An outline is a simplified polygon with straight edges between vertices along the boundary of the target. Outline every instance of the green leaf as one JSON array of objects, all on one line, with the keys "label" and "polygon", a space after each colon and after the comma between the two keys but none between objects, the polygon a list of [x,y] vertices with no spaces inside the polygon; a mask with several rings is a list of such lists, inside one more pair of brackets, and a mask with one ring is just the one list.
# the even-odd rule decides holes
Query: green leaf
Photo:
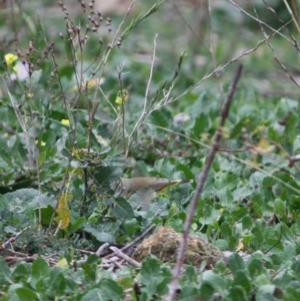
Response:
[{"label": "green leaf", "polygon": [[200,116],[195,119],[195,121],[193,129],[193,133],[194,137],[199,138],[201,133],[204,133],[208,131],[209,122],[209,118],[207,114],[203,114],[203,112]]},{"label": "green leaf", "polygon": [[225,296],[226,288],[226,283],[225,278],[220,275],[216,274],[212,271],[205,271],[203,274],[202,278],[205,283],[206,284],[212,287],[215,291],[220,293],[223,297]]},{"label": "green leaf", "polygon": [[247,274],[245,270],[237,270],[234,275],[234,286],[238,286],[242,288],[243,288],[243,291],[247,294],[245,295],[249,295],[251,291],[251,282],[249,278],[248,279]]},{"label": "green leaf", "polygon": [[185,276],[186,276],[188,282],[194,281],[196,276],[197,276],[197,274],[194,267],[189,265],[189,267],[188,265],[185,272]]},{"label": "green leaf", "polygon": [[49,276],[46,278],[44,278],[44,283],[45,287],[40,287],[39,291],[42,295],[45,291],[45,295],[49,297],[49,299],[55,299],[56,296],[68,295],[72,294],[73,296],[75,293],[77,289],[78,291],[78,283],[76,283],[76,275],[73,270],[71,276],[66,273],[64,273],[68,270],[63,268],[57,267],[51,267]]},{"label": "green leaf", "polygon": [[71,153],[68,149],[64,148],[61,150],[61,152],[62,156],[67,157],[65,158],[69,158],[68,159],[73,157]]},{"label": "green leaf", "polygon": [[[115,301],[113,300],[118,301],[123,299],[123,289],[114,282],[116,284],[114,285],[113,285],[104,280],[109,280],[113,282],[113,281],[109,279],[105,279],[100,283],[102,283],[101,288],[94,288],[90,290],[85,294],[84,294],[80,300],[81,301],[89,301],[93,300],[110,301],[110,300]],[[120,288],[121,288],[121,292],[120,293]]]},{"label": "green leaf", "polygon": [[98,301],[102,301],[106,300],[102,294],[102,291],[98,288],[94,288],[90,290],[88,290],[88,292],[84,294],[80,300],[81,301],[91,301],[89,300]]},{"label": "green leaf", "polygon": [[299,283],[298,281],[294,281],[290,283],[289,287],[287,287],[284,291],[284,296],[285,300],[294,301],[298,301],[299,299],[299,292],[300,290]]},{"label": "green leaf", "polygon": [[292,266],[292,270],[297,274],[300,275],[300,261],[296,261]]},{"label": "green leaf", "polygon": [[27,276],[32,274],[31,273],[32,265],[28,263],[20,261],[18,261],[14,269],[13,274],[14,280],[17,282],[22,281],[20,280],[25,279],[25,280],[29,277]]},{"label": "green leaf", "polygon": [[255,277],[258,275],[264,274],[265,272],[264,268],[263,267],[262,260],[261,260],[254,258],[255,259],[251,258],[250,259],[248,263],[248,270],[250,274],[250,277],[254,278]]},{"label": "green leaf", "polygon": [[213,209],[213,206],[210,204],[205,204],[203,208],[202,214],[203,212],[203,217],[201,217],[199,221],[203,224],[206,225],[212,225],[220,218],[221,214],[222,213],[218,210]]},{"label": "green leaf", "polygon": [[245,265],[243,260],[239,254],[235,253],[231,255],[229,259],[229,265],[230,269],[234,275],[240,271],[244,271],[245,269]]},{"label": "green leaf", "polygon": [[209,283],[203,282],[201,284],[199,296],[203,297],[204,300],[210,300],[210,297],[211,299],[214,293],[214,289]]},{"label": "green leaf", "polygon": [[196,286],[196,285],[192,283],[188,283],[190,284],[183,286],[181,290],[180,295],[177,299],[178,300],[183,301],[198,300],[199,298],[199,290]]},{"label": "green leaf", "polygon": [[119,219],[130,219],[134,218],[134,213],[132,208],[128,201],[122,197],[119,197],[115,199],[115,201],[116,205],[110,215]]},{"label": "green leaf", "polygon": [[140,227],[136,219],[134,218],[132,219],[126,220],[124,224],[124,226],[126,233],[129,237],[133,238],[136,233],[136,232],[140,230]]},{"label": "green leaf", "polygon": [[173,122],[173,117],[171,113],[167,110],[165,108],[161,108],[163,109],[155,111],[151,114],[151,119],[153,123],[154,124],[164,128],[169,128],[170,123]]},{"label": "green leaf", "polygon": [[250,120],[250,117],[246,116],[247,117],[244,117],[237,123],[235,125],[231,130],[230,138],[232,139],[234,138],[238,138],[238,136],[240,136],[242,132],[242,129],[249,124]]},{"label": "green leaf", "polygon": [[261,227],[256,226],[252,228],[251,232],[253,235],[252,246],[255,250],[260,249],[261,249],[264,242],[263,234],[260,228]]},{"label": "green leaf", "polygon": [[222,236],[224,237],[222,238],[226,238],[224,239],[231,237],[232,235],[232,227],[228,222],[224,222],[223,224],[222,222],[221,228],[220,226]]},{"label": "green leaf", "polygon": [[2,284],[7,283],[7,284],[12,282],[11,277],[11,272],[6,262],[3,257],[0,257],[0,283]]},{"label": "green leaf", "polygon": [[275,286],[270,284],[266,285],[259,286],[256,296],[256,301],[277,301],[278,299],[273,295],[275,290]]},{"label": "green leaf", "polygon": [[284,238],[293,244],[295,243],[295,237],[293,232],[287,225],[282,223],[281,226],[282,230],[281,228],[283,238]]},{"label": "green leaf", "polygon": [[50,272],[50,269],[47,262],[43,259],[42,258],[38,258],[33,262],[32,267],[32,277],[35,282],[48,276]]},{"label": "green leaf", "polygon": [[121,169],[117,167],[106,166],[102,166],[97,168],[97,172],[95,174],[95,179],[97,180],[97,184],[100,185],[107,187],[111,187],[110,186],[113,182],[117,182],[120,178],[122,174],[122,170]]},{"label": "green leaf", "polygon": [[280,215],[278,216],[282,217],[286,215],[286,203],[280,199],[276,199],[274,202],[274,213]]},{"label": "green leaf", "polygon": [[4,197],[6,196],[0,195],[0,213],[1,211],[1,210],[6,209],[10,208],[9,207],[9,203],[7,199]]},{"label": "green leaf", "polygon": [[248,197],[253,194],[253,189],[249,186],[251,185],[243,185],[243,186],[236,189],[233,193],[233,200],[236,201],[240,201]]},{"label": "green leaf", "polygon": [[249,229],[249,230],[251,229],[253,224],[253,221],[252,216],[251,218],[248,214],[246,217],[245,215],[242,219],[242,223],[244,231],[245,229]]},{"label": "green leaf", "polygon": [[158,259],[149,257],[143,261],[141,271],[142,292],[143,292],[147,295],[150,300],[154,294],[165,294],[169,291],[167,286],[171,279],[171,274],[169,270],[164,269]]},{"label": "green leaf", "polygon": [[97,255],[93,254],[89,256],[88,257],[86,261],[86,264],[93,264],[98,263],[100,259]]},{"label": "green leaf", "polygon": [[103,300],[109,300],[116,301],[123,300],[124,296],[123,288],[116,282],[110,279],[105,278],[101,280],[100,284],[100,288],[105,299]]},{"label": "green leaf", "polygon": [[123,290],[121,286],[119,285],[114,281],[110,279],[102,279],[100,283],[99,284],[99,288],[95,288],[90,290],[85,294],[84,294],[80,300],[81,301],[91,301],[89,300],[98,301],[116,301],[123,300],[124,296]]},{"label": "green leaf", "polygon": [[88,281],[95,281],[97,277],[97,264],[99,261],[99,257],[96,255],[92,255],[90,256],[89,256],[87,261],[82,265],[82,268],[84,272],[85,276],[86,277]]},{"label": "green leaf", "polygon": [[228,240],[224,239],[218,239],[215,243],[215,244],[219,249],[223,250],[227,250],[228,248]]},{"label": "green leaf", "polygon": [[86,218],[84,217],[80,217],[73,223],[72,223],[70,228],[69,231],[70,234],[75,232],[83,227],[83,226],[86,222]]},{"label": "green leaf", "polygon": [[74,73],[74,66],[66,65],[59,69],[59,76],[62,77],[66,77],[70,80],[72,77]]},{"label": "green leaf", "polygon": [[41,211],[42,225],[47,226],[49,226],[54,210],[53,206],[48,205],[47,207],[43,207],[40,209],[38,209],[38,208],[34,210],[36,217],[39,218],[39,211]]},{"label": "green leaf", "polygon": [[228,242],[229,250],[233,251],[234,249],[235,251],[238,245],[240,236],[239,234],[236,234],[231,236],[230,237],[228,240]]},{"label": "green leaf", "polygon": [[102,232],[98,230],[98,229],[91,226],[91,224],[86,224],[83,229],[87,232],[91,234],[100,242],[115,242],[115,237],[108,233]]},{"label": "green leaf", "polygon": [[17,290],[16,288],[16,293],[22,301],[32,301],[39,300],[39,298],[37,294],[32,290],[28,288],[18,288]]},{"label": "green leaf", "polygon": [[32,270],[30,280],[30,284],[32,288],[39,292],[44,291],[48,288],[45,282],[46,278],[47,280],[49,275],[51,271],[51,270],[47,263],[44,259],[40,258],[38,258],[33,262],[32,266]]},{"label": "green leaf", "polygon": [[190,168],[186,165],[182,164],[177,164],[176,166],[176,170],[179,171],[183,172],[186,179],[194,179],[194,174]]},{"label": "green leaf", "polygon": [[38,208],[41,206],[54,205],[55,201],[54,197],[46,194],[42,193],[35,189],[26,188],[24,189],[19,189],[13,192],[7,193],[5,195],[6,199],[8,200],[11,206],[19,206],[21,203],[23,206],[23,210],[25,210],[30,214],[32,214],[33,210],[34,209]]},{"label": "green leaf", "polygon": [[236,285],[230,288],[227,300],[233,301],[237,300],[242,301],[249,301],[249,294],[247,294],[243,288],[243,287]]},{"label": "green leaf", "polygon": [[30,81],[28,78],[28,83],[29,85],[33,84],[33,85],[37,84],[40,80],[42,73],[42,69],[37,70],[33,71],[32,76],[31,74]]},{"label": "green leaf", "polygon": [[39,166],[43,165],[47,159],[47,151],[41,151],[38,156],[38,160],[37,158]]}]

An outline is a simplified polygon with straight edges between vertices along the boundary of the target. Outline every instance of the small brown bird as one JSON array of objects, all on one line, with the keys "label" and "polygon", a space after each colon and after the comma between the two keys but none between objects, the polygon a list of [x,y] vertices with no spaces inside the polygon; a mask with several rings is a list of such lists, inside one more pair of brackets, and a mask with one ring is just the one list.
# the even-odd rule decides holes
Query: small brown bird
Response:
[{"label": "small brown bird", "polygon": [[172,180],[164,178],[148,177],[135,177],[133,178],[121,178],[118,183],[117,181],[116,188],[118,192],[119,190],[119,195],[128,198],[133,194],[142,189],[146,189],[148,188],[154,190],[157,194],[161,193],[171,187],[179,184],[192,182],[192,180],[186,179],[183,180],[177,179]]}]

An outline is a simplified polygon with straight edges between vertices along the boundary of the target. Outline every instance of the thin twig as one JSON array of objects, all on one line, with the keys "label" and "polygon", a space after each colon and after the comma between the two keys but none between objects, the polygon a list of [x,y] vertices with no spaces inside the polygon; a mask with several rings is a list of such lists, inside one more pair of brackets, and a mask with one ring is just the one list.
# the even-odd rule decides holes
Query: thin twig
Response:
[{"label": "thin twig", "polygon": [[152,79],[154,66],[155,62],[156,52],[156,46],[157,34],[155,34],[154,40],[154,44],[152,56],[150,71],[150,73],[146,89],[145,93],[143,110],[140,116],[133,129],[129,135],[128,140],[128,144],[127,149],[125,155],[126,158],[128,155],[131,144],[131,141],[132,137],[134,134],[136,132],[143,122],[148,115],[150,108],[147,112],[147,105],[149,101],[149,95],[150,87]]},{"label": "thin twig", "polygon": [[109,242],[105,243],[99,247],[97,251],[95,253],[99,258],[100,256],[103,252],[105,250],[109,247],[109,243],[107,243]]},{"label": "thin twig", "polygon": [[5,131],[9,134],[14,135],[16,134],[16,131],[12,128],[6,123],[4,121],[0,121],[0,124]]},{"label": "thin twig", "polygon": [[[156,226],[155,225],[151,225],[150,227],[139,236],[136,238],[131,242],[125,246],[120,249],[120,250],[124,252],[125,251],[126,251],[135,245],[140,241],[146,236],[147,236],[149,232],[153,230]],[[110,254],[104,257],[104,258],[108,259],[108,258],[112,257],[112,254]]]},{"label": "thin twig", "polygon": [[36,148],[37,155],[36,158],[36,168],[38,183],[38,214],[39,232],[40,232],[42,224],[42,200],[41,202],[42,194],[41,180],[40,175],[40,167],[38,157],[39,159],[39,151],[37,147]]},{"label": "thin twig", "polygon": [[[56,236],[61,226],[62,222],[62,220],[60,220],[54,233],[54,236]],[[59,204],[59,201],[56,203]],[[56,208],[55,213],[57,209],[58,208]],[[54,217],[54,215],[51,216]]]},{"label": "thin twig", "polygon": [[[267,9],[273,14],[276,19],[284,25],[284,22],[279,16],[274,9],[267,4],[265,0],[263,0],[264,3]],[[300,51],[299,47],[296,40],[292,34],[290,32],[288,28],[289,27],[284,26],[285,28],[285,29],[289,35],[293,42],[293,45],[296,47],[297,51]]]},{"label": "thin twig", "polygon": [[237,70],[229,93],[221,113],[221,120],[212,145],[206,163],[198,181],[197,187],[193,198],[191,202],[188,214],[184,226],[183,235],[178,251],[176,264],[173,271],[173,276],[172,281],[169,287],[169,293],[167,299],[169,301],[174,301],[176,297],[176,292],[179,286],[179,278],[180,272],[184,257],[189,231],[199,198],[205,183],[209,171],[219,147],[219,144],[222,137],[222,129],[224,126],[234,94],[237,88],[237,84],[240,78],[242,70],[242,65],[239,65]]},{"label": "thin twig", "polygon": [[299,161],[300,161],[300,155],[290,156],[290,155],[280,144],[276,142],[271,140],[270,143],[280,150],[284,157],[289,161],[289,165],[290,167],[294,167],[299,174],[300,174],[300,169],[295,163]]},{"label": "thin twig", "polygon": [[6,91],[8,95],[11,102],[12,107],[18,120],[24,134],[24,141],[27,149],[28,155],[28,159],[30,167],[32,168],[34,167],[33,160],[34,156],[32,152],[30,137],[26,127],[26,123],[24,118],[23,118],[18,105],[15,101],[14,98],[10,92],[4,80],[3,81],[5,85]]},{"label": "thin twig", "polygon": [[14,235],[1,245],[0,246],[0,250],[3,250],[4,249],[18,238],[29,228],[31,227],[29,226],[27,227],[21,231],[17,233]]},{"label": "thin twig", "polygon": [[141,263],[140,263],[129,257],[129,256],[124,253],[119,249],[115,247],[110,247],[111,250],[119,257],[125,260],[132,265],[137,268],[140,268],[141,267]]},{"label": "thin twig", "polygon": [[111,263],[113,263],[117,268],[121,269],[122,267],[122,261],[120,262],[119,258],[115,257],[114,257],[110,259]]},{"label": "thin twig", "polygon": [[[133,8],[135,4],[136,0],[133,0],[128,9],[126,14],[118,26],[118,28],[117,28],[114,36],[110,44],[110,48],[109,46],[106,54],[104,58],[98,65],[95,69],[94,71],[96,72],[100,69],[101,65],[102,67],[99,78],[100,77],[101,78],[103,74],[104,68],[105,67],[109,56],[112,50],[115,46],[117,38],[118,35],[126,19],[129,15]],[[123,36],[120,37],[123,39],[125,39],[121,37]]]},{"label": "thin twig", "polygon": [[292,44],[293,44],[292,41],[287,38],[284,34],[280,33],[280,31],[273,28],[269,25],[262,21],[256,17],[253,16],[239,6],[238,4],[231,0],[227,0],[231,3],[241,12],[247,16],[251,18],[260,24],[265,26],[271,30],[275,33],[279,35],[288,41]]},{"label": "thin twig", "polygon": [[297,29],[299,34],[300,34],[300,28],[298,23],[294,15],[292,10],[288,4],[286,0],[283,0],[283,1],[286,6],[288,11],[292,18],[295,25]]},{"label": "thin twig", "polygon": [[[293,83],[299,88],[300,88],[300,86],[297,82],[289,72],[285,66],[280,60],[276,54],[275,50],[274,49],[269,40],[268,36],[265,31],[262,25],[260,23],[260,27],[263,34],[266,39],[266,42],[269,47],[271,50],[273,54],[273,56],[275,60],[282,68]],[[256,9],[255,12],[257,15]]]},{"label": "thin twig", "polygon": [[159,0],[144,14],[140,14],[136,19],[132,20],[132,21],[130,24],[124,31],[121,35],[120,38],[123,40],[127,37],[130,31],[134,28],[143,20],[149,16],[154,13],[158,10],[165,0]]},{"label": "thin twig", "polygon": [[[266,38],[265,38],[257,42],[255,47],[244,51],[240,54],[234,57],[224,64],[219,66],[206,75],[195,84],[191,86],[182,93],[177,96],[173,98],[167,98],[164,102],[160,102],[155,108],[155,110],[157,110],[165,106],[177,101],[189,93],[197,88],[206,80],[213,76],[215,73],[223,71],[226,68],[233,63],[238,61],[243,57],[255,52],[260,46],[264,44],[267,40]],[[291,22],[291,20],[284,25],[277,30],[279,31],[273,32],[268,37],[268,38],[272,37]]]},{"label": "thin twig", "polygon": [[[217,66],[214,51],[214,40],[212,26],[212,17],[211,0],[208,0],[208,17],[209,29],[210,41],[210,45],[209,49],[212,61],[213,67],[216,69]],[[220,79],[220,72],[216,71],[215,75],[218,85],[220,96],[220,113],[224,102],[224,92],[222,83]]]},{"label": "thin twig", "polygon": [[77,251],[83,254],[90,255],[95,255],[96,253],[96,252],[80,249],[74,249]]},{"label": "thin twig", "polygon": [[147,236],[149,232],[151,232],[156,226],[154,225],[152,225],[138,237],[133,240],[133,241],[122,248],[120,249],[123,251],[124,251],[130,248],[135,245],[140,241],[146,236]]},{"label": "thin twig", "polygon": [[289,160],[293,162],[293,163],[296,162],[300,161],[300,155],[296,155],[288,158],[290,159]]},{"label": "thin twig", "polygon": [[218,150],[219,152],[234,153],[238,153],[247,151],[248,147],[246,146],[238,149],[220,148]]},{"label": "thin twig", "polygon": [[190,30],[191,32],[197,40],[201,42],[204,47],[209,51],[210,51],[209,47],[205,44],[204,40],[198,35],[192,26],[189,22],[184,16],[178,7],[178,4],[174,1],[169,1],[173,6],[178,14]]},{"label": "thin twig", "polygon": [[126,62],[124,62],[120,64],[120,66],[117,71],[118,72],[119,86],[119,92],[117,93],[120,93],[122,99],[120,108],[121,110],[121,120],[122,134],[123,146],[124,154],[126,151],[126,141],[125,132],[126,134],[125,127],[125,103],[123,91],[123,86],[122,73],[125,63]]}]

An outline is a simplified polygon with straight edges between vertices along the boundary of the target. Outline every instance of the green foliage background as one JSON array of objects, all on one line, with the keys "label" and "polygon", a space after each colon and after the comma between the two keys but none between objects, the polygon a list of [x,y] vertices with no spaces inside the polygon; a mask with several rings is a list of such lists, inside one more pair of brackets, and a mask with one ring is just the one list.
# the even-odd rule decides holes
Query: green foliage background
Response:
[{"label": "green foliage background", "polygon": [[[181,276],[179,300],[299,300],[300,292],[299,267],[299,170],[297,157],[300,145],[299,126],[298,31],[282,1],[272,1],[275,14],[262,2],[244,3],[243,8],[252,18],[239,10],[229,1],[208,6],[206,2],[177,4],[163,1],[139,1],[129,14],[105,16],[91,13],[87,3],[85,13],[80,2],[55,5],[33,1],[33,5],[17,4],[11,9],[3,7],[0,14],[1,40],[0,155],[0,244],[23,231],[13,244],[13,248],[0,249],[0,300],[124,300],[125,296],[134,300],[162,300],[167,294],[172,271],[171,265],[150,257],[143,262],[140,270],[125,265],[116,270],[104,268],[97,256],[91,254],[81,266],[73,263],[84,258],[80,249],[95,251],[104,243],[124,244],[131,241],[151,225],[168,225],[181,232],[187,213],[187,209],[220,121],[220,111],[229,89],[238,63],[244,64],[244,71],[222,134],[222,141],[194,215],[191,232],[203,236],[224,251],[241,251],[232,254],[227,265],[221,260],[213,270],[206,271],[188,265]],[[116,196],[111,185],[121,177],[146,176],[193,179],[194,183],[176,187],[152,201],[137,194],[128,200]],[[54,232],[58,225],[53,219],[58,200],[65,193],[71,193],[73,197],[69,203],[70,222],[67,228]],[[6,66],[4,57],[8,52],[19,56],[19,72],[24,61],[29,76],[23,80],[14,79],[13,66]],[[130,97],[121,107],[114,103],[118,94],[126,90]],[[297,13],[296,1],[290,1],[291,8]],[[64,258],[66,262],[64,268],[56,263]],[[278,34],[273,32],[287,23]],[[262,28],[255,18],[264,21]],[[13,12],[18,18],[7,18]]]}]

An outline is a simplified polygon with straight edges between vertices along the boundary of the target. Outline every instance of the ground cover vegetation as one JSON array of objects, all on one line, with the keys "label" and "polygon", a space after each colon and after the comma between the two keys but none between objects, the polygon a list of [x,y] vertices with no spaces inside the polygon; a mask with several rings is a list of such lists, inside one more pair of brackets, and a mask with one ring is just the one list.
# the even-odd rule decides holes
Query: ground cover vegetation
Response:
[{"label": "ground cover vegetation", "polygon": [[[299,107],[299,4],[295,1],[132,1],[121,11],[113,8],[109,13],[98,11],[96,2],[50,1],[9,1],[1,4],[0,17],[1,46],[0,81],[0,300],[285,300],[300,300],[300,245],[298,241],[300,226]],[[121,177],[130,178],[139,176],[191,180],[155,196],[151,188],[139,191],[125,198],[118,193],[117,183]],[[154,241],[156,237],[160,243],[159,248],[137,247],[140,243]],[[181,232],[192,234],[187,242]],[[169,245],[178,242],[171,255]],[[188,258],[183,261],[185,247]]]}]

